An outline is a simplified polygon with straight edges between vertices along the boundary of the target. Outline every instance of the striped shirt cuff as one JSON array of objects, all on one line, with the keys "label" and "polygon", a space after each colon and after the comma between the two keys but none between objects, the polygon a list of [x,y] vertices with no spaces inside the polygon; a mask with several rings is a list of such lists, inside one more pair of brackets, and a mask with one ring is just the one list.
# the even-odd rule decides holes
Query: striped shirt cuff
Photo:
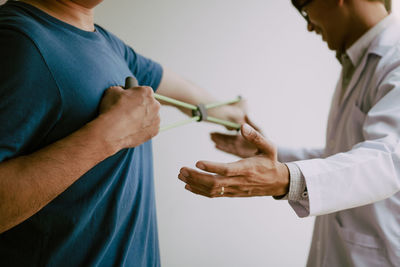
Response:
[{"label": "striped shirt cuff", "polygon": [[285,163],[289,170],[290,176],[290,178],[289,193],[282,197],[274,197],[275,199],[280,200],[300,201],[304,200],[308,200],[308,193],[306,189],[306,184],[305,179],[298,166],[294,163]]}]

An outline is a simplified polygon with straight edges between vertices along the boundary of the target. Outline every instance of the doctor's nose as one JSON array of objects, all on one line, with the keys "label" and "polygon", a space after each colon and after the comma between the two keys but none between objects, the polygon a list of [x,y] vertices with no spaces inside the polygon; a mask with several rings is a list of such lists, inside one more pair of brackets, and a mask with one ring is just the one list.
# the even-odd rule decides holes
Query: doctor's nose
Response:
[{"label": "doctor's nose", "polygon": [[313,22],[308,21],[307,25],[307,29],[310,33],[311,32],[315,31],[315,26],[311,23]]}]

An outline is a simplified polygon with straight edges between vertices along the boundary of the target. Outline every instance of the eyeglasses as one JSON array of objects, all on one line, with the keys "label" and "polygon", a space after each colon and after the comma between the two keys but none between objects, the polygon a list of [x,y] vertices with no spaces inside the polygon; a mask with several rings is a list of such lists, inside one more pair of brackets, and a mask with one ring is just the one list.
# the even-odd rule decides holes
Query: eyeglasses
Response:
[{"label": "eyeglasses", "polygon": [[313,0],[291,0],[292,2],[292,3],[299,12],[301,15],[307,22],[308,23],[310,22],[309,17],[307,13],[304,9],[304,7],[308,5]]}]

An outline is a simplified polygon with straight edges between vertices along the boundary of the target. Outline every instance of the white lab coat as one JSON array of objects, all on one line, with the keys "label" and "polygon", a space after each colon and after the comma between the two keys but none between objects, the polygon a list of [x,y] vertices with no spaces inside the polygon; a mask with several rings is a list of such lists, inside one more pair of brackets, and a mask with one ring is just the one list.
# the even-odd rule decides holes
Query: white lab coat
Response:
[{"label": "white lab coat", "polygon": [[297,150],[279,149],[279,159],[284,162],[294,161],[300,168],[306,180],[309,198],[309,214],[304,214],[304,203],[296,202],[290,204],[300,216],[317,215],[309,257],[307,266],[400,266],[400,96],[400,21],[394,20],[372,43],[358,68],[356,69],[342,102],[339,102],[342,81],[339,81],[332,103],[328,124],[325,150]]}]

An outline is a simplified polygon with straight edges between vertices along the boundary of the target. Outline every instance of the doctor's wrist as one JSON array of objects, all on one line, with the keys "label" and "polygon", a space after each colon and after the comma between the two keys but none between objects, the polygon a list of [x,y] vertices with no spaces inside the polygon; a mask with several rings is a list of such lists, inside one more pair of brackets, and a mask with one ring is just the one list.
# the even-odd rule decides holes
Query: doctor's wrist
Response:
[{"label": "doctor's wrist", "polygon": [[288,168],[286,164],[282,163],[279,163],[280,166],[278,167],[279,171],[280,182],[281,184],[279,190],[277,190],[277,192],[273,197],[278,199],[282,198],[288,194],[289,193],[290,183],[290,173]]}]

